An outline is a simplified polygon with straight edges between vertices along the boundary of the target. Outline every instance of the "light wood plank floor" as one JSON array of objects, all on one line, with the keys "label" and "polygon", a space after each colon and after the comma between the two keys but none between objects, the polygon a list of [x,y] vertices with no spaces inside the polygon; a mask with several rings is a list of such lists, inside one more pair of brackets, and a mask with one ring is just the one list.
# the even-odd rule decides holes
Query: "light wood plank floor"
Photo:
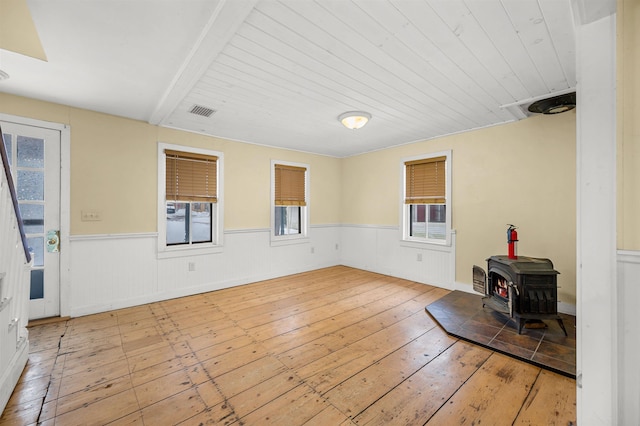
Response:
[{"label": "light wood plank floor", "polygon": [[0,421],[4,424],[80,425],[103,424],[170,425],[174,424],[303,425],[474,425],[567,425],[576,420],[575,381],[446,335],[423,308],[448,292],[442,289],[346,267],[338,266],[233,288],[29,328],[31,347],[28,365]]}]

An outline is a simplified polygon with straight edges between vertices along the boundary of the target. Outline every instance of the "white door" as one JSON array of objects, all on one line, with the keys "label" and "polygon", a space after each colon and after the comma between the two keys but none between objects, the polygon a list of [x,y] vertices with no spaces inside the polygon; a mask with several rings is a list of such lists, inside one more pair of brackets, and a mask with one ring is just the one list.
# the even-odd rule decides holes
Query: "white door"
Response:
[{"label": "white door", "polygon": [[15,187],[28,245],[33,257],[33,265],[31,276],[29,319],[45,318],[60,315],[60,272],[59,243],[60,217],[60,156],[61,136],[60,131],[45,128],[7,122],[1,122],[4,143],[9,157],[11,173]]}]

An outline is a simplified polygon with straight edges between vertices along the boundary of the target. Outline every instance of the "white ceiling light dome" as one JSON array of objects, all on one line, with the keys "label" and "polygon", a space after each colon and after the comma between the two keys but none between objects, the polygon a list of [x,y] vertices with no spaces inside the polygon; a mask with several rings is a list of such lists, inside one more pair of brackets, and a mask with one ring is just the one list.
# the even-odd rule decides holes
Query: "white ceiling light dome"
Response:
[{"label": "white ceiling light dome", "polygon": [[372,116],[368,113],[363,111],[350,111],[342,114],[338,116],[338,120],[346,127],[349,129],[354,130],[362,128],[370,120]]}]

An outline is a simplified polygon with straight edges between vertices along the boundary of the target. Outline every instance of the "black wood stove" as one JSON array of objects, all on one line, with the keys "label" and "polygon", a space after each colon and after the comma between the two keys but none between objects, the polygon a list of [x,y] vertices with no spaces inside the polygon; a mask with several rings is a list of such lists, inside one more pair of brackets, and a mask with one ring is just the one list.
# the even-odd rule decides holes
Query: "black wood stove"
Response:
[{"label": "black wood stove", "polygon": [[473,287],[475,291],[485,295],[483,299],[483,305],[510,316],[516,323],[519,335],[526,321],[533,320],[537,321],[555,319],[567,336],[567,333],[562,320],[557,311],[557,276],[559,272],[553,269],[552,261],[548,259],[519,256],[515,258],[499,255],[488,258],[488,274],[479,266],[473,266]]}]

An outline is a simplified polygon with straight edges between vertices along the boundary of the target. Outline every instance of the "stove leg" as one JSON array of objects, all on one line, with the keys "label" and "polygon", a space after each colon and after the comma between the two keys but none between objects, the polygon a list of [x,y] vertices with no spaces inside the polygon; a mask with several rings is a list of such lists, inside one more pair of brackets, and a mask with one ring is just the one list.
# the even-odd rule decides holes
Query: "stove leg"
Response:
[{"label": "stove leg", "polygon": [[559,325],[563,331],[566,337],[567,336],[568,336],[567,332],[563,323],[563,320],[560,318],[558,318],[557,321]]},{"label": "stove leg", "polygon": [[518,330],[518,334],[521,334],[521,331],[525,323],[525,319],[521,318],[520,317],[517,321]]}]

